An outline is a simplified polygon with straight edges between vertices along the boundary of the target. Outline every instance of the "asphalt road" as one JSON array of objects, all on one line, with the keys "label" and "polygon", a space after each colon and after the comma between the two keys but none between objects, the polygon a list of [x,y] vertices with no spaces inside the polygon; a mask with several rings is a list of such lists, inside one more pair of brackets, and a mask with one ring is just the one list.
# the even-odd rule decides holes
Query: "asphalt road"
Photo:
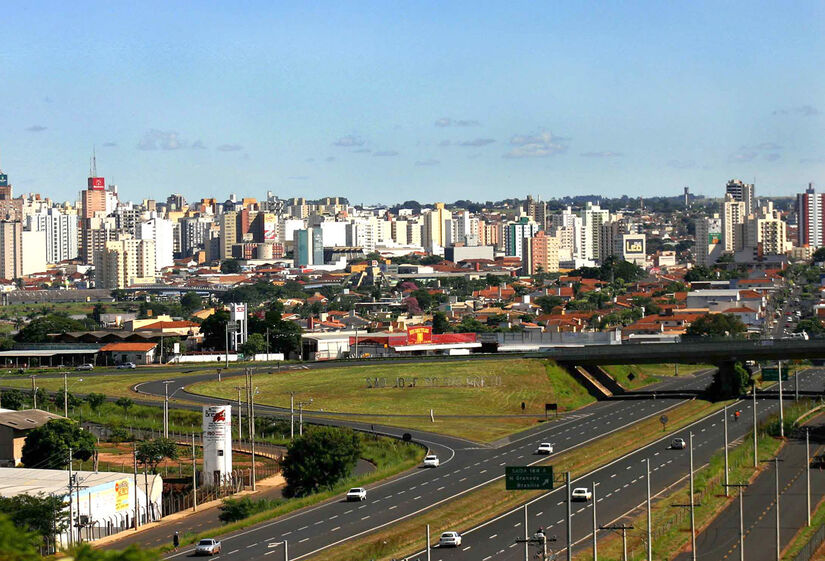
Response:
[{"label": "asphalt road", "polygon": [[[689,456],[687,450],[671,450],[668,445],[673,437],[682,437],[687,441],[691,432],[694,436],[694,463],[697,468],[708,462],[712,455],[723,448],[723,413],[719,412],[659,440],[573,481],[571,487],[591,487],[595,482],[598,525],[609,525],[643,503],[646,493],[645,460],[650,460],[652,494],[656,495],[687,476],[689,469]],[[434,549],[431,556],[434,561],[471,560],[478,561],[523,559],[523,545],[515,543],[515,539],[524,535],[524,511],[521,507],[464,533],[461,547],[453,549]],[[556,535],[559,539],[557,551],[563,551],[566,533],[566,495],[563,487],[550,492],[528,504],[529,534],[541,526],[548,536]],[[574,546],[588,547],[592,536],[592,501],[585,503],[572,503],[572,534]],[[729,422],[729,438],[731,442],[744,436],[752,426],[752,402],[745,400],[728,411],[739,409],[742,413],[739,422]],[[824,370],[810,370],[803,374],[800,383],[801,389],[822,391]],[[763,418],[778,411],[778,400],[769,396],[757,400],[757,418]],[[411,560],[426,559],[423,554],[411,556]],[[792,400],[792,391],[786,394],[786,401]],[[788,390],[793,382],[785,382],[784,388]],[[450,530],[445,528],[436,531]]]},{"label": "asphalt road", "polygon": [[[749,561],[773,561],[776,557],[776,475],[775,464],[767,463],[761,473],[746,489],[743,497],[744,557]],[[806,446],[804,434],[800,431],[791,435],[779,455],[780,523],[780,547],[784,549],[800,528],[806,525],[807,492],[806,469]],[[738,500],[734,500],[706,529],[697,536],[697,559],[711,561],[740,558],[739,543],[739,533],[740,525]],[[811,432],[810,444],[812,457],[821,452],[825,446],[825,417],[820,416],[810,424]],[[816,506],[825,494],[825,471],[814,469],[811,473],[812,509]],[[689,551],[678,556],[677,561],[688,561],[692,558]]]},{"label": "asphalt road", "polygon": [[[222,538],[223,552],[220,557],[239,559],[258,559],[281,551],[281,546],[269,547],[274,542],[289,541],[290,559],[298,559],[323,550],[336,544],[387,526],[457,497],[503,476],[504,465],[525,465],[545,459],[533,454],[538,444],[546,441],[554,444],[556,453],[575,447],[651,416],[657,417],[685,399],[664,397],[669,392],[697,391],[705,387],[710,380],[710,371],[696,377],[686,376],[667,380],[645,390],[655,389],[660,398],[654,399],[629,399],[599,402],[552,422],[540,424],[509,439],[497,447],[481,445],[457,438],[385,426],[375,426],[376,431],[395,436],[410,432],[415,440],[425,445],[442,460],[441,467],[434,469],[415,469],[394,479],[369,486],[367,500],[360,503],[347,503],[338,498]],[[256,406],[256,415],[284,415],[284,409]],[[370,426],[355,420],[333,422],[368,431]],[[140,391],[162,393],[162,384],[141,384]],[[221,403],[226,401],[187,395],[187,399]],[[186,556],[192,554],[189,548],[169,557]],[[479,559],[475,554],[468,558]]]}]

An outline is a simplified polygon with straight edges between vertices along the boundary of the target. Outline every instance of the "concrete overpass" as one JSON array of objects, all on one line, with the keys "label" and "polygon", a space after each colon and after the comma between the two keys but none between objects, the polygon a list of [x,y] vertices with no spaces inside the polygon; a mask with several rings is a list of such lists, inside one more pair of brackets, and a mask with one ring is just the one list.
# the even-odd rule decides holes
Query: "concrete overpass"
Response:
[{"label": "concrete overpass", "polygon": [[720,364],[746,360],[763,361],[802,359],[825,359],[825,338],[820,339],[812,338],[808,340],[800,339],[762,339],[758,340],[738,339],[686,340],[676,343],[629,344],[615,345],[594,345],[579,347],[559,347],[543,349],[536,353],[531,353],[526,356],[540,358],[549,358],[561,363],[580,365],[659,363],[693,363]]}]

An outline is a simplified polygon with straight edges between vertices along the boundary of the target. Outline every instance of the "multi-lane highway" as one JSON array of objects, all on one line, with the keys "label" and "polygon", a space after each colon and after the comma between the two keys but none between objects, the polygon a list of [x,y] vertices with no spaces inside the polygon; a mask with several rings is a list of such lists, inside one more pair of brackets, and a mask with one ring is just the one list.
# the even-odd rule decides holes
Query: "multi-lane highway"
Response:
[{"label": "multi-lane highway", "polygon": [[[610,401],[596,403],[557,422],[541,425],[515,436],[497,448],[481,446],[459,439],[411,431],[415,439],[425,444],[443,460],[437,469],[418,469],[394,479],[368,488],[367,500],[358,504],[335,500],[223,537],[223,557],[257,559],[279,552],[277,542],[289,541],[290,559],[300,559],[380,528],[384,528],[471,491],[503,476],[504,465],[526,465],[544,459],[533,454],[539,442],[554,442],[556,455],[650,416],[658,416],[682,400],[665,397],[670,392],[702,389],[709,381],[710,373],[672,379],[647,389],[656,391],[659,399]],[[598,483],[596,504],[600,524],[606,524],[638,506],[644,497],[645,483],[643,459],[650,459],[652,492],[656,494],[686,476],[688,469],[687,451],[667,449],[671,438],[693,432],[695,463],[700,466],[722,447],[721,412],[678,432],[670,433],[662,440],[613,462],[573,482],[573,486],[591,486],[593,482]],[[433,550],[434,560],[520,559],[524,553],[514,540],[523,534],[523,509],[518,509],[465,532],[461,548]],[[528,507],[530,532],[541,526],[565,542],[565,490],[561,487],[533,501]],[[591,528],[592,502],[576,504],[571,518],[574,543],[586,540]],[[740,421],[729,424],[731,442],[750,430],[751,403],[746,401],[736,406],[743,412]],[[802,375],[801,389],[820,391],[822,387],[820,371],[812,370]],[[758,400],[757,410],[760,418],[777,411],[778,403],[775,398],[767,396]],[[283,410],[256,406],[257,414],[283,414]],[[380,431],[398,436],[405,430],[381,426]],[[161,389],[145,384],[140,390],[155,393]],[[365,429],[363,424],[353,421],[346,424]],[[183,550],[170,557],[188,555],[191,551]],[[433,528],[437,532],[452,528]]]},{"label": "multi-lane highway", "polygon": [[[280,546],[270,547],[273,542],[289,541],[290,559],[299,559],[324,550],[342,542],[388,526],[457,497],[503,476],[504,465],[526,465],[545,459],[533,453],[540,442],[552,442],[557,453],[583,444],[651,416],[657,417],[684,399],[665,397],[671,392],[697,391],[706,386],[710,378],[710,371],[699,375],[671,379],[647,389],[657,391],[658,399],[631,399],[599,402],[562,418],[558,421],[542,424],[512,437],[498,447],[485,446],[456,438],[383,426],[375,429],[396,436],[409,431],[415,440],[424,444],[441,458],[441,467],[434,469],[417,469],[394,479],[369,487],[366,502],[348,503],[336,499],[223,538],[223,557],[255,559],[274,554]],[[285,410],[256,405],[256,415],[283,415]],[[158,394],[162,392],[162,384],[145,383],[140,386],[139,391]],[[361,429],[368,427],[354,419],[342,423]],[[188,394],[187,399],[197,399],[204,402],[225,402]],[[188,555],[191,551],[183,550],[172,556]]]}]

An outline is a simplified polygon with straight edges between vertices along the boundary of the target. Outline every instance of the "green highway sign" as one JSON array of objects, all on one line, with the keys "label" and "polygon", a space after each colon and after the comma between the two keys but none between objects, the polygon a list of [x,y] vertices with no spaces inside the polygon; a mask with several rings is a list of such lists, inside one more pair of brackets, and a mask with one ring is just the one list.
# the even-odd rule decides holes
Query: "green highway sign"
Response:
[{"label": "green highway sign", "polygon": [[553,490],[553,466],[505,466],[505,481],[507,490]]},{"label": "green highway sign", "polygon": [[[762,367],[761,372],[763,381],[778,381],[779,373],[778,368],[774,367]],[[783,369],[782,376],[783,381],[788,381],[788,373],[787,369]]]}]

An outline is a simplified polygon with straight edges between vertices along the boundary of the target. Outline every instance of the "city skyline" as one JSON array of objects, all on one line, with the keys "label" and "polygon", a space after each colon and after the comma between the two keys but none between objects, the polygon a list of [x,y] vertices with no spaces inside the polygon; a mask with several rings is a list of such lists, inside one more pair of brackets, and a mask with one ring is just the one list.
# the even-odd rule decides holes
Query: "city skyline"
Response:
[{"label": "city skyline", "polygon": [[90,153],[97,150],[99,174],[119,185],[125,199],[160,198],[177,191],[192,199],[248,194],[262,198],[268,189],[282,197],[340,195],[355,203],[391,204],[406,201],[499,200],[532,192],[546,199],[576,194],[679,195],[684,184],[695,194],[716,197],[727,178],[756,183],[757,196],[793,196],[825,173],[821,99],[825,82],[816,71],[823,61],[822,5],[797,3],[792,11],[783,6],[740,4],[667,7],[644,2],[630,7],[508,6],[507,10],[458,4],[440,7],[430,4],[394,10],[364,3],[359,11],[340,11],[330,4],[271,9],[262,4],[225,12],[219,8],[113,7],[72,11],[49,3],[9,10],[5,45],[0,51],[1,105],[8,110],[0,137],[0,163],[18,194],[32,192],[71,202],[84,187]]}]

